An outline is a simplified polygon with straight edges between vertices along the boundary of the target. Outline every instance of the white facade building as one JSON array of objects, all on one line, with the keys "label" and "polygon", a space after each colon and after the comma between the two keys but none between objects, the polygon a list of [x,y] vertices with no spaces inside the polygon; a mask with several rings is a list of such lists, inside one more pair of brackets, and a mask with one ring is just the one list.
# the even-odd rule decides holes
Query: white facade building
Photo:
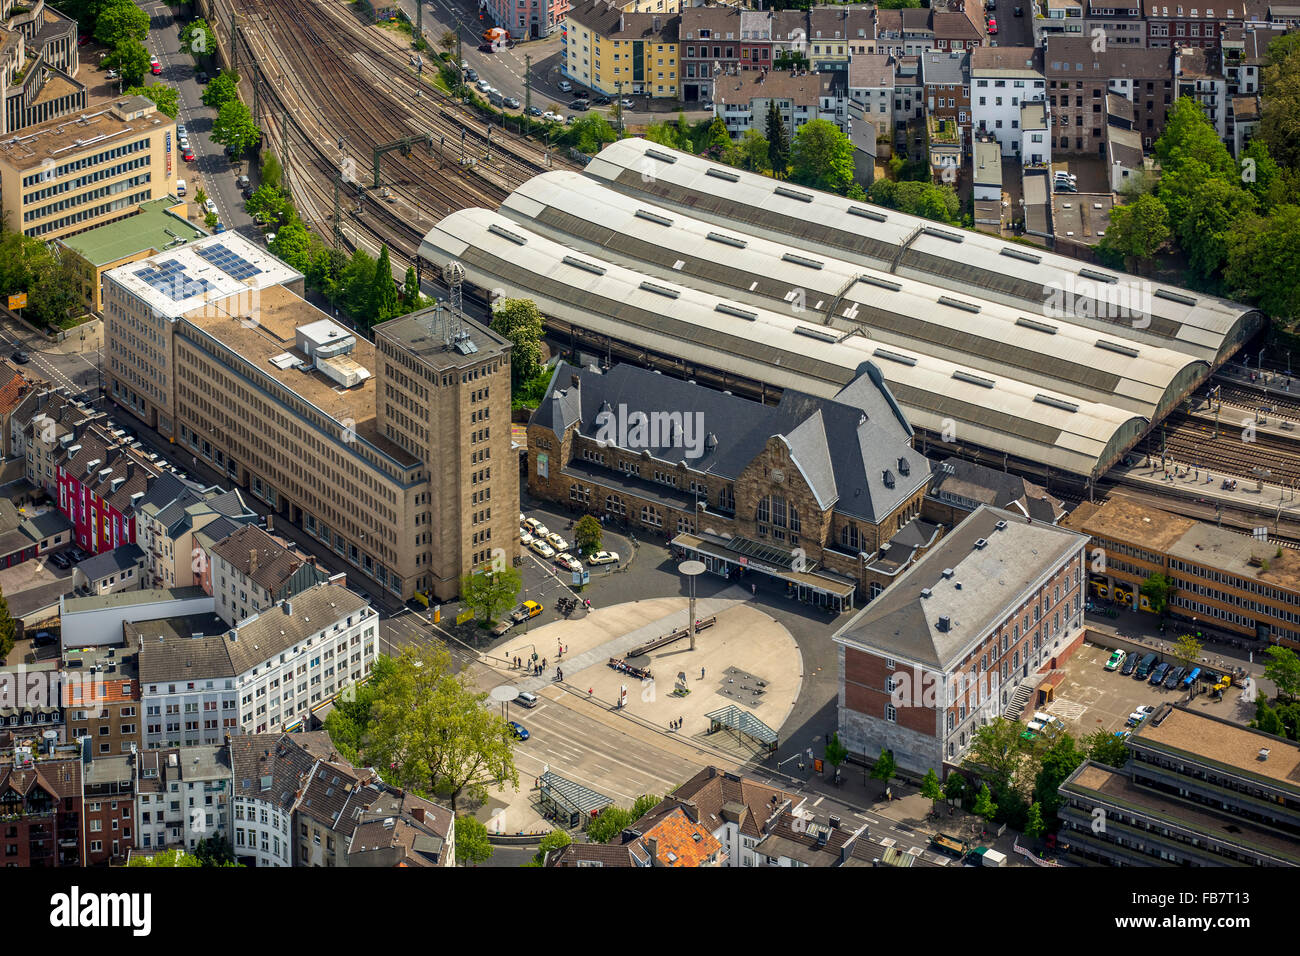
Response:
[{"label": "white facade building", "polygon": [[1025,156],[1021,124],[1023,107],[1027,103],[1046,103],[1046,81],[1041,69],[1041,53],[1027,47],[999,47],[995,48],[979,48],[971,52],[971,107],[974,132],[992,134],[998,141],[1004,157]]}]

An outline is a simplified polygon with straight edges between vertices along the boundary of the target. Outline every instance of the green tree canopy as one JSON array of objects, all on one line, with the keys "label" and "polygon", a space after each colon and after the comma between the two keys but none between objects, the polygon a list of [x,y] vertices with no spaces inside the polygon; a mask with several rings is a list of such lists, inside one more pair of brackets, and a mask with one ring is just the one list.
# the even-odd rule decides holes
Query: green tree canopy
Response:
[{"label": "green tree canopy", "polygon": [[1067,733],[1060,733],[1049,745],[1040,758],[1038,772],[1035,779],[1032,799],[1048,817],[1054,818],[1060,803],[1058,788],[1086,758],[1086,754],[1077,748],[1074,738]]},{"label": "green tree canopy", "polygon": [[368,318],[370,324],[377,324],[397,316],[401,311],[397,289],[393,278],[389,247],[385,244],[377,261],[372,283],[372,300]]},{"label": "green tree canopy", "polygon": [[227,71],[211,79],[205,88],[201,98],[204,104],[218,110],[229,101],[238,100],[238,89],[239,75],[233,71]]},{"label": "green tree canopy", "polygon": [[200,18],[192,21],[180,30],[181,47],[183,51],[188,51],[196,62],[217,52],[216,38],[211,28],[206,21]]},{"label": "green tree canopy", "polygon": [[603,542],[603,528],[597,517],[590,515],[585,515],[576,522],[574,529],[574,539],[583,554],[591,554],[600,550]]},{"label": "green tree canopy", "polygon": [[993,801],[989,785],[984,782],[976,796],[973,808],[975,814],[991,821],[995,818],[999,807]]},{"label": "green tree canopy", "polygon": [[1028,817],[1024,833],[1031,838],[1037,838],[1042,835],[1045,829],[1042,807],[1038,802],[1032,802],[1028,811]]},{"label": "green tree canopy", "polygon": [[1084,742],[1086,746],[1087,756],[1092,761],[1117,768],[1122,767],[1128,760],[1128,749],[1121,738],[1106,730],[1098,730],[1087,737]]},{"label": "green tree canopy", "polygon": [[1125,259],[1141,263],[1150,260],[1170,237],[1169,214],[1163,203],[1154,195],[1144,194],[1128,205],[1115,206],[1110,210],[1109,221],[1101,244],[1104,249],[1112,251]]},{"label": "green tree canopy", "polygon": [[294,268],[305,273],[310,265],[313,238],[301,221],[295,219],[285,225],[280,227],[270,245],[271,252]]},{"label": "green tree canopy", "polygon": [[501,613],[513,607],[522,588],[522,578],[518,569],[510,566],[495,570],[477,571],[464,576],[461,582],[461,602],[468,608],[474,611],[479,620],[488,623],[494,622]]},{"label": "green tree canopy", "polygon": [[643,794],[636,799],[631,810],[631,822],[634,823],[659,804],[663,798],[659,796],[647,794]]},{"label": "green tree canopy", "polygon": [[142,42],[147,38],[150,20],[148,14],[129,0],[110,0],[100,6],[96,17],[94,37],[98,42],[111,49],[124,41]]},{"label": "green tree canopy", "polygon": [[930,767],[922,780],[920,790],[921,795],[932,801],[932,810],[937,812],[938,804],[944,797],[944,790],[935,771]]},{"label": "green tree canopy", "polygon": [[616,839],[624,829],[632,824],[633,820],[628,810],[611,804],[603,810],[593,819],[589,823],[586,830],[589,842],[604,844]]},{"label": "green tree canopy", "polygon": [[870,777],[881,781],[886,784],[894,777],[897,771],[897,766],[894,758],[888,749],[883,748],[870,773]]},{"label": "green tree canopy", "polygon": [[495,709],[484,706],[487,695],[476,690],[470,672],[453,673],[449,651],[440,646],[430,644],[417,647],[408,646],[394,662],[394,668],[375,700],[367,755],[402,787],[447,795],[454,813],[463,794],[485,800],[488,786],[518,785],[511,730]]},{"label": "green tree canopy", "polygon": [[263,147],[262,154],[262,184],[277,188],[281,187],[282,175],[282,166],[274,154]]},{"label": "green tree canopy", "polygon": [[826,744],[824,756],[826,760],[833,768],[838,769],[844,762],[848,755],[848,748],[841,742],[837,732],[832,734],[830,741]]},{"label": "green tree canopy", "polygon": [[221,834],[198,842],[195,848],[195,856],[203,867],[236,867],[241,866],[236,861],[233,847],[228,839]]},{"label": "green tree canopy", "polygon": [[1154,612],[1158,614],[1163,614],[1167,608],[1169,601],[1175,590],[1171,580],[1162,572],[1156,571],[1147,576],[1140,586],[1140,593],[1148,599]]},{"label": "green tree canopy", "polygon": [[1020,735],[1023,731],[1020,724],[1002,717],[995,717],[990,723],[975,730],[965,763],[982,771],[984,777],[993,783],[995,789],[1004,790],[1015,785],[1025,765],[1026,745]]},{"label": "green tree canopy", "polygon": [[854,169],[853,146],[847,135],[834,123],[823,119],[812,119],[797,130],[790,147],[791,177],[794,181],[817,188],[838,193],[845,191],[853,180]]},{"label": "green tree canopy", "polygon": [[212,136],[212,140],[232,149],[236,157],[242,156],[261,140],[261,131],[254,122],[248,107],[237,99],[226,100],[219,109]]},{"label": "green tree canopy", "polygon": [[1300,272],[1300,205],[1282,204],[1275,206],[1267,217],[1245,216],[1235,222],[1227,237],[1226,263],[1223,274],[1228,293],[1231,297],[1255,300],[1264,312],[1279,319],[1291,320],[1300,319],[1300,283],[1293,280]]},{"label": "green tree canopy", "polygon": [[417,271],[414,266],[408,266],[404,279],[402,297],[403,303],[407,310],[414,310],[419,308],[423,299],[420,290]]},{"label": "green tree canopy", "polygon": [[1183,634],[1177,638],[1172,651],[1172,656],[1183,665],[1188,667],[1195,666],[1199,661],[1203,646],[1192,634]]},{"label": "green tree canopy", "polygon": [[461,866],[477,866],[488,861],[493,854],[493,846],[490,842],[486,826],[474,817],[469,815],[462,815],[456,818],[455,852],[457,864]]},{"label": "green tree canopy", "polygon": [[0,591],[0,660],[5,660],[14,647],[16,640],[16,625],[11,615],[4,595]]},{"label": "green tree canopy", "polygon": [[1259,694],[1256,699],[1256,711],[1254,719],[1251,723],[1253,727],[1263,732],[1283,737],[1285,729],[1277,710],[1270,705],[1265,695]]},{"label": "green tree canopy", "polygon": [[946,799],[955,801],[959,801],[964,798],[967,788],[967,782],[964,776],[954,771],[949,773],[948,778],[944,781],[943,794]]},{"label": "green tree canopy", "polygon": [[1300,695],[1300,660],[1295,651],[1280,645],[1275,645],[1268,648],[1264,653],[1266,659],[1264,677],[1274,683],[1280,696],[1292,700]]},{"label": "green tree canopy", "polygon": [[789,136],[784,120],[774,98],[769,100],[769,107],[766,119],[766,136],[768,147],[768,156],[775,176],[779,179],[785,177],[789,167],[791,150]]},{"label": "green tree canopy", "polygon": [[1154,144],[1154,151],[1165,174],[1182,167],[1188,160],[1205,164],[1211,177],[1228,180],[1237,179],[1237,167],[1216,129],[1208,120],[1201,105],[1191,97],[1179,96],[1169,112],[1163,134]]},{"label": "green tree canopy", "polygon": [[1300,34],[1293,31],[1272,41],[1268,47],[1267,60],[1261,72],[1261,88],[1268,93],[1263,99],[1257,136],[1265,142],[1272,157],[1279,163],[1293,170],[1300,169]]},{"label": "green tree canopy", "polygon": [[511,361],[512,382],[516,385],[534,378],[542,369],[542,316],[535,302],[530,299],[503,299],[494,303],[491,329],[512,342]]},{"label": "green tree canopy", "polygon": [[880,179],[873,183],[867,193],[872,202],[908,213],[941,222],[954,223],[960,220],[960,201],[953,186],[949,184],[936,185],[930,182],[914,181],[895,182],[887,179]]},{"label": "green tree canopy", "polygon": [[132,855],[126,866],[130,867],[192,867],[197,868],[203,865],[197,857],[178,849],[162,850],[152,856]]},{"label": "green tree canopy", "polygon": [[769,146],[766,138],[754,127],[745,131],[737,142],[728,146],[723,158],[728,164],[754,172],[765,173],[772,169],[769,157]]},{"label": "green tree canopy", "polygon": [[159,111],[171,118],[175,119],[179,114],[178,92],[176,88],[165,84],[156,83],[145,85],[138,85],[127,88],[124,95],[132,96],[139,95],[143,96],[154,102]]},{"label": "green tree canopy", "polygon": [[543,866],[548,853],[569,846],[573,841],[569,834],[563,830],[554,830],[542,837],[537,851],[530,865]]},{"label": "green tree canopy", "polygon": [[149,69],[150,59],[148,51],[138,40],[124,39],[113,45],[110,54],[104,59],[103,64],[120,72],[124,86],[131,87],[142,84],[144,76]]},{"label": "green tree canopy", "polygon": [[574,123],[570,131],[571,140],[580,151],[589,154],[594,154],[608,144],[618,140],[618,135],[602,113],[593,112]]},{"label": "green tree canopy", "polygon": [[252,194],[245,204],[246,211],[253,216],[261,216],[269,220],[272,226],[278,229],[296,218],[296,211],[291,198],[280,189],[263,183]]}]

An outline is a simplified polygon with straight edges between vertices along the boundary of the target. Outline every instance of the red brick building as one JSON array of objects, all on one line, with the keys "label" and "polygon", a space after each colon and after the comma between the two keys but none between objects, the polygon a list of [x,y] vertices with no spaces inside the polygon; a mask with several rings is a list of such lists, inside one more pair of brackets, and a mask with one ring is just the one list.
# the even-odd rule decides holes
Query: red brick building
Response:
[{"label": "red brick building", "polygon": [[53,755],[40,755],[37,744],[17,746],[0,756],[0,849],[6,867],[82,866],[85,860],[84,830],[82,826],[83,784],[79,747],[58,747]]}]

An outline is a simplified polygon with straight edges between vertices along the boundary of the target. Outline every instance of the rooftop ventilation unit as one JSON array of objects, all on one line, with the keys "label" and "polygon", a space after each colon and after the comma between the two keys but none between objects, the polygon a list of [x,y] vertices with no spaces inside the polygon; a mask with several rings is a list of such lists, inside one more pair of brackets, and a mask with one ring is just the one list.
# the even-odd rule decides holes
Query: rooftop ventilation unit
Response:
[{"label": "rooftop ventilation unit", "polygon": [[731,182],[739,182],[740,178],[738,174],[724,170],[711,167],[706,170],[706,175],[716,178]]},{"label": "rooftop ventilation unit", "polygon": [[1008,525],[1007,521],[1003,520],[999,520],[995,526],[996,530],[1005,530]]},{"label": "rooftop ventilation unit", "polygon": [[873,351],[873,357],[885,359],[909,366],[915,366],[918,360],[914,357],[909,356],[883,349],[878,348]]},{"label": "rooftop ventilation unit", "polygon": [[511,231],[495,223],[489,226],[489,232],[505,239],[520,246],[525,245],[527,241],[525,237]]},{"label": "rooftop ventilation unit", "polygon": [[1085,268],[1080,268],[1078,273],[1081,277],[1110,284],[1117,284],[1119,280],[1116,277]]},{"label": "rooftop ventilation unit", "polygon": [[951,621],[949,616],[944,615],[938,617],[937,624],[937,629],[942,632],[946,632],[950,630]]},{"label": "rooftop ventilation unit", "polygon": [[674,163],[678,160],[675,156],[652,149],[647,149],[644,155],[663,162],[670,163]]},{"label": "rooftop ventilation unit", "polygon": [[988,544],[987,539],[983,538],[978,538],[974,543],[974,547],[977,549],[983,549]]},{"label": "rooftop ventilation unit", "polygon": [[752,312],[724,303],[718,303],[715,307],[715,311],[751,321],[756,321],[758,317],[757,313]]},{"label": "rooftop ventilation unit", "polygon": [[[900,457],[898,460],[898,470],[900,474],[906,476],[910,474],[910,464],[906,458]],[[865,416],[863,416],[863,420],[865,420]]]},{"label": "rooftop ventilation unit", "polygon": [[1157,289],[1154,293],[1155,296],[1190,306],[1194,306],[1198,300],[1194,298],[1164,289]]},{"label": "rooftop ventilation unit", "polygon": [[1006,256],[1030,263],[1037,264],[1041,263],[1042,256],[1012,248],[1003,248],[999,250],[1000,254]]},{"label": "rooftop ventilation unit", "polygon": [[938,303],[972,313],[978,314],[982,310],[980,305],[969,303],[946,296],[941,296],[937,299]]},{"label": "rooftop ventilation unit", "polygon": [[562,261],[566,264],[578,268],[596,275],[605,275],[607,271],[605,267],[584,261],[572,256],[566,255]]},{"label": "rooftop ventilation unit", "polygon": [[869,219],[878,222],[884,222],[888,220],[886,215],[876,211],[861,207],[850,206],[846,211],[850,214]]},{"label": "rooftop ventilation unit", "polygon": [[895,485],[895,481],[894,476],[891,470],[885,469],[882,474],[882,481],[887,488],[893,488]]},{"label": "rooftop ventilation unit", "polygon": [[823,269],[824,263],[820,261],[796,255],[792,253],[784,253],[781,260],[788,262],[815,269]]},{"label": "rooftop ventilation unit", "polygon": [[951,568],[944,568],[941,573],[942,578],[947,579],[951,579],[954,575],[955,571]]},{"label": "rooftop ventilation unit", "polygon": [[922,598],[928,598],[932,596],[932,589],[928,588],[923,588],[920,593]]},{"label": "rooftop ventilation unit", "polygon": [[639,208],[635,213],[636,217],[665,226],[672,226],[673,220],[663,216]]},{"label": "rooftop ventilation unit", "polygon": [[747,241],[738,238],[715,232],[708,232],[706,238],[710,240],[743,249],[747,247]]},{"label": "rooftop ventilation unit", "polygon": [[1035,396],[1034,401],[1073,413],[1077,413],[1079,409],[1078,405],[1040,393]]},{"label": "rooftop ventilation unit", "polygon": [[1023,317],[1016,318],[1015,325],[1020,326],[1048,334],[1055,334],[1059,331],[1058,327],[1042,322]]},{"label": "rooftop ventilation unit", "polygon": [[1136,348],[1104,340],[1099,340],[1094,344],[1099,348],[1110,351],[1130,357],[1138,357],[1139,352]]},{"label": "rooftop ventilation unit", "polygon": [[835,334],[821,329],[799,325],[794,328],[795,334],[799,334],[804,336],[813,338],[830,343],[837,343],[841,339]]},{"label": "rooftop ventilation unit", "polygon": [[877,278],[873,276],[863,275],[858,277],[858,281],[867,284],[893,291],[901,291],[902,287],[900,283],[888,280]]},{"label": "rooftop ventilation unit", "polygon": [[650,292],[663,296],[675,299],[680,297],[680,292],[677,290],[646,281],[642,281],[638,287],[642,290]]},{"label": "rooftop ventilation unit", "polygon": [[958,243],[964,242],[964,236],[927,226],[921,226],[921,232],[929,236],[946,240],[951,242]]},{"label": "rooftop ventilation unit", "polygon": [[1270,752],[1270,748],[1261,748],[1258,753],[1258,759],[1261,761],[1265,761],[1269,758]]},{"label": "rooftop ventilation unit", "polygon": [[813,203],[813,195],[790,189],[782,186],[777,186],[774,191],[775,194],[807,203]]},{"label": "rooftop ventilation unit", "polygon": [[956,380],[965,382],[982,387],[991,389],[996,386],[996,381],[959,370],[953,372],[951,377]]}]

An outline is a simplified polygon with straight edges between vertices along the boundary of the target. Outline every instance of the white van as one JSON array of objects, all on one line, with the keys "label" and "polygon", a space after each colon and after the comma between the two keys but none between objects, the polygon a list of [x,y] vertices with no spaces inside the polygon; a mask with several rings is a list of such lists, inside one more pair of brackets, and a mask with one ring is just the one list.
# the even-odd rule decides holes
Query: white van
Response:
[{"label": "white van", "polygon": [[178,179],[176,182],[176,195],[179,197],[186,195],[187,189],[186,181],[183,179]]},{"label": "white van", "polygon": [[516,699],[516,703],[528,708],[534,708],[539,702],[539,698],[533,693],[525,691],[520,691]]}]

